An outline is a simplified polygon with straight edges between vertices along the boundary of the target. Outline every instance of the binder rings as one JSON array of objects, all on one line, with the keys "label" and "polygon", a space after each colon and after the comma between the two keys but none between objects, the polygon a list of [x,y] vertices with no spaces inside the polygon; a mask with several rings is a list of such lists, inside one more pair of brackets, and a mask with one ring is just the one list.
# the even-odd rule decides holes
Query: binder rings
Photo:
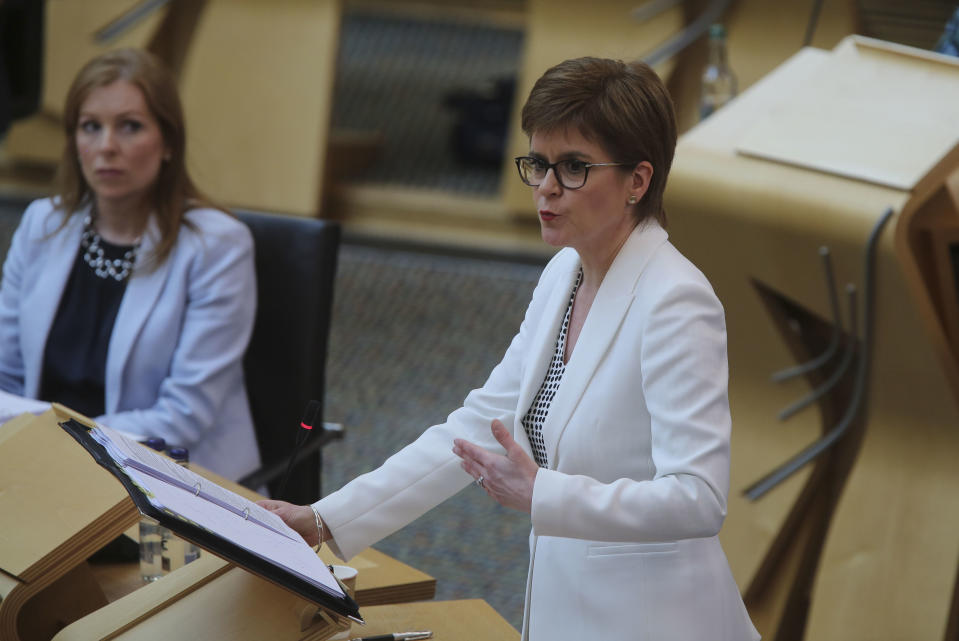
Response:
[{"label": "binder rings", "polygon": [[356,603],[335,579],[329,569],[303,539],[272,513],[111,430],[102,426],[90,427],[70,418],[58,424],[91,454],[96,461],[120,481],[141,513],[153,518],[179,536],[203,548],[311,601],[335,614],[363,622]]}]

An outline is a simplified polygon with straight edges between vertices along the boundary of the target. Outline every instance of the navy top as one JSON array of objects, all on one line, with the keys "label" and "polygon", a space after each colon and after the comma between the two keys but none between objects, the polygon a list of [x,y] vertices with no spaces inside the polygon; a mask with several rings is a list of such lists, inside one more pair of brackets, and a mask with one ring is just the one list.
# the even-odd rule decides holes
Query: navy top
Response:
[{"label": "navy top", "polygon": [[[126,286],[127,279],[118,282],[114,277],[100,278],[84,259],[84,249],[80,246],[47,339],[43,363],[39,398],[60,403],[89,417],[96,417],[105,413],[105,373],[107,352],[113,328]],[[100,243],[106,259],[119,259],[133,247],[116,245],[101,239]]]}]

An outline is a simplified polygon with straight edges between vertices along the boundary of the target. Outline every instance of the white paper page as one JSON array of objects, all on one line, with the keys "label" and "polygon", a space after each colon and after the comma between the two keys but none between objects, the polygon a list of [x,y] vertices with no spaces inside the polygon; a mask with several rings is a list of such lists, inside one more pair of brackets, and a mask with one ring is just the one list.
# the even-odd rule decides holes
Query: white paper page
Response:
[{"label": "white paper page", "polygon": [[151,476],[156,476],[175,484],[180,484],[183,489],[189,488],[195,492],[198,487],[201,494],[206,498],[233,510],[238,514],[248,514],[250,518],[286,537],[300,542],[303,538],[275,514],[238,494],[223,487],[166,457],[104,425],[100,425],[90,433],[96,440],[106,448],[111,457],[121,465],[132,467]]},{"label": "white paper page", "polygon": [[0,390],[0,424],[4,423],[9,420],[24,413],[31,413],[39,415],[50,409],[50,403],[27,398],[13,394]]},{"label": "white paper page", "polygon": [[195,491],[199,484],[199,490],[207,498],[228,507],[239,514],[249,513],[249,517],[287,537],[298,541],[302,540],[298,534],[276,515],[253,502],[205,478],[150,449],[106,426],[99,426],[91,432],[96,440],[102,444],[119,464],[132,467],[152,476],[156,476]]},{"label": "white paper page", "polygon": [[147,492],[152,504],[159,508],[168,510],[234,543],[260,557],[271,561],[315,585],[321,585],[342,596],[343,592],[325,564],[302,538],[290,539],[260,525],[256,524],[184,490],[148,476],[138,474],[131,469],[130,477]]},{"label": "white paper page", "polygon": [[99,426],[91,431],[91,435],[106,448],[111,457],[119,464],[123,466],[131,466],[143,472],[189,488],[195,487],[196,482],[202,482],[201,477],[170,459],[106,426]]}]

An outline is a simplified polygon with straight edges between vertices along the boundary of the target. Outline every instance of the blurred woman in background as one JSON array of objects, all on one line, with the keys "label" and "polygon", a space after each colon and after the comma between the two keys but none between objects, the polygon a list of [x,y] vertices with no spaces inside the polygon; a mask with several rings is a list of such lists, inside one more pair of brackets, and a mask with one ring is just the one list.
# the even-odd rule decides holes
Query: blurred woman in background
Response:
[{"label": "blurred woman in background", "polygon": [[59,195],[30,203],[15,234],[4,265],[0,301],[0,389],[28,397],[58,402],[137,438],[163,437],[169,445],[188,447],[192,460],[234,480],[258,467],[259,459],[244,383],[242,361],[252,329],[256,304],[252,238],[246,226],[227,213],[210,205],[190,180],[185,163],[185,126],[174,77],[155,57],[141,50],[126,49],[106,53],[86,63],[73,81],[64,108],[66,143],[60,167]]}]

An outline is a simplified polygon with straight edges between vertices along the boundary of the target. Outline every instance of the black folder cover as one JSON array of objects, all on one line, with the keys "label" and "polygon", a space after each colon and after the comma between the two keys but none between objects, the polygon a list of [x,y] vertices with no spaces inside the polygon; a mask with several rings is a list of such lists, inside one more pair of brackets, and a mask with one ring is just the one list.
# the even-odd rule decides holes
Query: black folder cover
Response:
[{"label": "black folder cover", "polygon": [[89,433],[90,428],[75,420],[71,419],[60,423],[61,427],[83,446],[99,464],[112,473],[124,486],[140,512],[156,520],[179,536],[227,560],[339,615],[350,617],[362,622],[357,603],[348,594],[338,595],[323,586],[317,586],[291,573],[283,567],[244,548],[221,536],[154,506],[143,492],[130,478],[99,443]]}]

